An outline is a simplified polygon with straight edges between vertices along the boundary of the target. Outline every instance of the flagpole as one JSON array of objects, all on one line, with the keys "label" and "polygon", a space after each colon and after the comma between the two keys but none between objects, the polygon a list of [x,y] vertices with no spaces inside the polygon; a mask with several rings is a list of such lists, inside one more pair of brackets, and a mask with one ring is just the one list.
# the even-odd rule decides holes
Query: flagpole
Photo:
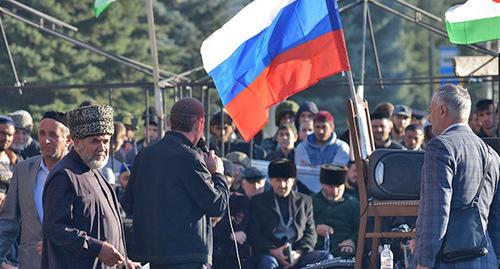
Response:
[{"label": "flagpole", "polygon": [[156,110],[160,119],[159,122],[159,138],[163,137],[164,133],[164,128],[165,124],[164,119],[164,115],[162,101],[162,93],[159,86],[160,77],[159,76],[159,67],[157,47],[155,27],[153,9],[153,5],[152,0],[146,0],[146,5],[148,25],[150,44],[153,71],[154,81],[155,104]]}]

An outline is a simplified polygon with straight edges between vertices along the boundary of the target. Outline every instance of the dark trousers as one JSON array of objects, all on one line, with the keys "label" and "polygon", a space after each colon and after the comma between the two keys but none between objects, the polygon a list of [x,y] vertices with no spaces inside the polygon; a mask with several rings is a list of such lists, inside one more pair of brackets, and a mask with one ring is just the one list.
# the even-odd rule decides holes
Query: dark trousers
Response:
[{"label": "dark trousers", "polygon": [[[314,251],[308,252],[304,254],[293,268],[300,268],[304,267],[309,264],[313,264],[325,260],[334,258],[326,251],[320,251],[316,250]],[[276,258],[270,255],[260,255],[256,257],[256,269],[283,269]]]},{"label": "dark trousers", "polygon": [[210,269],[210,267],[205,264],[199,263],[194,263],[174,264],[157,264],[151,263],[150,265],[150,269]]}]

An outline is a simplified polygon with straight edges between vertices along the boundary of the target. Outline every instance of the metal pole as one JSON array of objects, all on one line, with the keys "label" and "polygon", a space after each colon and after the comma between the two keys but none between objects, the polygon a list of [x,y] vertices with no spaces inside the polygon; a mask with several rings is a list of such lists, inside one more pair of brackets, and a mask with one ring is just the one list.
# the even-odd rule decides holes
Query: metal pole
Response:
[{"label": "metal pole", "polygon": [[154,16],[153,11],[153,5],[152,0],[146,0],[146,4],[148,24],[151,54],[153,71],[154,82],[155,104],[159,119],[159,123],[158,130],[160,138],[163,137],[164,123],[164,115],[162,103],[162,93],[159,87],[160,76],[159,71],[159,67],[157,47],[155,28]]},{"label": "metal pole", "polygon": [[372,47],[375,59],[376,68],[377,74],[381,89],[384,89],[384,84],[383,84],[381,68],[379,59],[377,46],[376,42],[374,29],[371,16],[369,5],[367,5],[367,13],[368,23]]},{"label": "metal pole", "polygon": [[224,108],[222,105],[221,110],[221,123],[220,121],[221,127],[221,147],[220,145],[221,153],[221,157],[223,157],[225,156],[225,152],[224,135],[224,123],[225,125],[224,117],[225,113],[224,112]]},{"label": "metal pole", "polygon": [[[498,80],[497,85],[498,89],[498,93],[497,95],[498,99],[496,111],[496,115],[494,115],[494,124],[496,123],[497,130],[496,131],[497,137],[500,137],[500,125],[498,119],[500,112],[500,42],[499,44],[498,42],[499,46],[497,49],[499,52],[497,58],[498,56],[498,71],[497,69],[498,75]],[[495,114],[495,111],[494,112]]]},{"label": "metal pole", "polygon": [[[115,153],[116,139],[112,139],[111,142],[111,169],[113,173],[113,176],[115,176],[115,172],[116,172],[114,168],[115,166]],[[111,107],[113,106],[112,100],[113,96],[113,90],[114,89],[110,88],[108,90],[108,102]],[[115,178],[115,184],[116,182],[116,176]]]},{"label": "metal pole", "polygon": [[[22,86],[22,85],[19,80],[17,72],[15,65],[10,49],[6,33],[1,16],[0,17],[0,27],[5,46],[7,54],[11,67],[12,72],[15,80],[15,85],[18,86]],[[22,94],[22,90],[20,88],[19,90],[20,94]]]},{"label": "metal pole", "polygon": [[431,32],[428,32],[428,36],[429,52],[429,95],[431,101],[434,89],[434,79],[432,78],[434,73],[433,60],[433,45],[432,36]]},{"label": "metal pole", "polygon": [[368,1],[364,0],[363,7],[363,19],[362,40],[361,70],[361,81],[359,85],[364,86],[365,71],[366,51],[366,37],[367,27],[368,7]]},{"label": "metal pole", "polygon": [[144,140],[146,143],[146,145],[149,145],[150,141],[149,134],[149,127],[148,129],[150,119],[149,106],[149,89],[145,89],[145,102],[146,108],[145,113],[146,111],[146,116],[144,120],[144,136],[145,134]]},{"label": "metal pole", "polygon": [[210,92],[210,88],[206,86],[202,86],[202,88],[205,92],[206,89],[206,93],[207,105],[206,114],[207,118],[206,123],[207,121],[206,128],[206,140],[209,146],[210,132],[211,108],[211,103]]}]

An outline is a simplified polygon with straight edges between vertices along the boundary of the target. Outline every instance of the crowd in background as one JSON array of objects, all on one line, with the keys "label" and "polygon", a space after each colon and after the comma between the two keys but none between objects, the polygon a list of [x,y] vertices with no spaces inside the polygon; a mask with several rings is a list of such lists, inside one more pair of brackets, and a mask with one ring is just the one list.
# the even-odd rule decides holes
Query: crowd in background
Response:
[{"label": "crowd in background", "polygon": [[[313,248],[320,250],[327,250],[335,256],[344,257],[352,257],[355,252],[358,229],[359,210],[356,169],[350,157],[350,146],[349,131],[337,132],[334,115],[327,111],[318,109],[315,103],[308,101],[298,104],[290,99],[277,105],[275,112],[276,131],[273,136],[264,138],[261,131],[251,142],[246,142],[239,136],[237,128],[228,114],[220,111],[210,117],[209,126],[210,135],[207,140],[209,149],[214,150],[218,156],[224,157],[224,173],[228,179],[232,193],[230,199],[231,220],[235,230],[234,237],[230,231],[230,219],[226,216],[213,219],[214,239],[214,268],[234,268],[236,252],[233,245],[236,240],[243,263],[245,265],[252,255],[252,244],[247,240],[251,198],[271,188],[270,182],[266,178],[266,174],[252,166],[251,159],[272,161],[286,159],[297,165],[315,167],[335,165],[347,168],[347,177],[345,181],[322,181],[322,190],[316,194],[298,181],[294,190],[311,196],[314,210],[315,231],[318,237]],[[139,119],[128,113],[117,114],[115,121],[108,164],[101,171],[105,178],[114,185],[118,200],[122,200],[133,166],[135,156],[144,148],[160,139],[159,128],[160,118],[154,109],[150,108]],[[424,151],[426,143],[432,139],[431,125],[425,112],[418,111],[402,104],[381,103],[377,105],[371,115],[371,124],[376,148]],[[34,121],[28,111],[19,110],[0,117],[0,207],[3,205],[16,164],[41,153],[39,143],[32,135],[36,133]],[[495,137],[495,123],[499,120],[493,100],[484,99],[477,102],[469,118],[469,126],[480,137]],[[16,247],[7,253],[1,253],[0,262],[16,265]],[[143,125],[144,138],[137,137],[140,121]],[[123,217],[133,217],[124,210]],[[81,105],[93,105],[92,101]]]}]

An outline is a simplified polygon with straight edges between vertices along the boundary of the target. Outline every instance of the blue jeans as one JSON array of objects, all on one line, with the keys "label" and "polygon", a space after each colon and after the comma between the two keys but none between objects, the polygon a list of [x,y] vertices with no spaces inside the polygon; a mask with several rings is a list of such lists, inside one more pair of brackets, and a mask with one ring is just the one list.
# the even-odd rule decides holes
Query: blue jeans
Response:
[{"label": "blue jeans", "polygon": [[[332,255],[325,251],[320,251],[316,250],[310,252],[304,253],[300,258],[294,268],[299,268],[304,267],[308,264],[313,264],[324,260],[333,259]],[[270,255],[261,254],[257,256],[255,261],[256,269],[281,269],[282,267],[276,258]]]}]

